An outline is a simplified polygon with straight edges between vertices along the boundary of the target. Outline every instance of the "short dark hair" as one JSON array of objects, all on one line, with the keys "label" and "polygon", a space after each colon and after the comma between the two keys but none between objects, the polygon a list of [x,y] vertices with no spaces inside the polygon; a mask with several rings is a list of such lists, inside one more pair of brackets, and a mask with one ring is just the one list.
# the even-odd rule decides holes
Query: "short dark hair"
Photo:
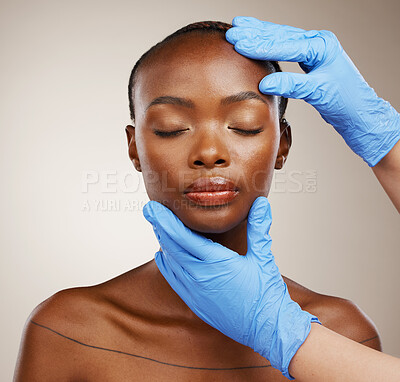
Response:
[{"label": "short dark hair", "polygon": [[[199,33],[218,34],[218,33],[223,34],[225,39],[225,32],[233,26],[227,23],[218,21],[203,21],[189,24],[168,36],[145,52],[136,63],[133,68],[130,75],[128,87],[128,91],[130,115],[132,121],[135,122],[135,113],[133,101],[133,95],[138,69],[148,57],[153,55],[169,42],[178,36],[195,31]],[[269,73],[278,72],[282,71],[277,61],[261,61],[266,69]],[[283,118],[287,105],[288,99],[280,96],[278,98],[279,119]]]}]

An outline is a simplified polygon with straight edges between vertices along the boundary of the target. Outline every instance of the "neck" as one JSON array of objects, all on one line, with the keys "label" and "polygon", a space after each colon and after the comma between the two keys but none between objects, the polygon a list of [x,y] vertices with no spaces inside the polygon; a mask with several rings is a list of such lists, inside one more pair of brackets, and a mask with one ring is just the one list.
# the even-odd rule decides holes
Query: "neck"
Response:
[{"label": "neck", "polygon": [[[245,255],[247,251],[247,218],[238,225],[229,231],[222,233],[198,233],[242,255]],[[190,319],[199,320],[199,319],[188,307],[173,290],[161,274],[154,261],[155,276],[158,281],[159,288],[156,288],[161,296],[162,294],[162,300],[169,309],[173,309],[175,315],[179,312]]]},{"label": "neck", "polygon": [[[245,255],[247,252],[247,218],[239,224],[230,230],[226,232],[220,233],[206,233],[194,231],[201,235],[228,248],[229,249],[238,253],[241,255]],[[158,249],[161,250],[161,247]]]},{"label": "neck", "polygon": [[247,251],[247,218],[239,224],[230,230],[226,232],[220,233],[199,233],[207,238],[212,240],[242,255],[245,255]]}]

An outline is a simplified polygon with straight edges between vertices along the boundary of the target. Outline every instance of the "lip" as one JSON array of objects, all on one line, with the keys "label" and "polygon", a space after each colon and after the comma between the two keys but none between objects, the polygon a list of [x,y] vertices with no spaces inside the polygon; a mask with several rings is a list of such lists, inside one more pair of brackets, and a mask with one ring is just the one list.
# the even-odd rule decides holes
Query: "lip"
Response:
[{"label": "lip", "polygon": [[223,177],[218,176],[216,177],[202,177],[198,178],[191,184],[185,189],[184,193],[195,192],[204,192],[227,191],[238,191],[238,187],[232,181],[228,179]]},{"label": "lip", "polygon": [[185,189],[184,196],[196,204],[204,206],[213,206],[226,204],[233,200],[238,195],[239,191],[238,187],[229,179],[222,177],[202,177],[197,179]]}]

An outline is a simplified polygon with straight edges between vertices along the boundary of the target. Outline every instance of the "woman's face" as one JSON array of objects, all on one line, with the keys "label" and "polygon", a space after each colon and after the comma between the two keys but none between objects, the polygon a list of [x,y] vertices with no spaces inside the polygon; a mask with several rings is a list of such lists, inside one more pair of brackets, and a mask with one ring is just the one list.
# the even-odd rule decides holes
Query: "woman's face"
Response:
[{"label": "woman's face", "polygon": [[[142,173],[149,198],[163,204],[173,211],[184,224],[196,231],[206,233],[221,233],[231,230],[246,219],[251,205],[258,196],[268,196],[280,141],[280,129],[276,97],[263,95],[258,89],[258,82],[268,74],[260,64],[241,55],[220,35],[212,35],[191,33],[172,41],[139,69],[134,95],[136,127],[127,126],[130,158]],[[220,176],[233,181],[238,190],[234,199],[216,206],[199,205],[187,198],[184,193],[185,189],[198,178]],[[246,99],[228,98],[244,92],[254,92],[257,98]],[[178,97],[186,101],[160,99],[149,106],[157,97]],[[163,136],[158,133],[179,131],[177,135]],[[262,130],[256,134],[249,134],[235,129],[247,131]]]}]

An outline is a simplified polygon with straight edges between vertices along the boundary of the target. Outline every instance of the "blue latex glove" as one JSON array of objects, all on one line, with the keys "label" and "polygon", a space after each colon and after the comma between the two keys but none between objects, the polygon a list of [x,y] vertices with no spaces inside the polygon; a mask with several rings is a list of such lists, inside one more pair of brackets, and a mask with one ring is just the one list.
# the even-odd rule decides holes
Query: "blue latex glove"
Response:
[{"label": "blue latex glove", "polygon": [[301,309],[299,305],[291,299],[286,285],[282,278],[271,251],[271,241],[269,230],[272,222],[270,205],[267,198],[260,196],[254,202],[248,214],[247,232],[248,250],[245,257],[191,230],[181,222],[173,212],[156,201],[150,201],[144,206],[143,213],[145,217],[152,225],[162,250],[155,253],[155,261],[161,273],[174,290],[197,316],[210,325],[236,341],[251,348],[269,360],[272,366],[280,370],[286,378],[293,379],[288,370],[291,359],[306,339],[311,329],[311,322],[320,322],[316,317]]},{"label": "blue latex glove", "polygon": [[306,30],[259,20],[253,17],[238,16],[233,19],[233,27],[226,32],[226,40],[234,45],[237,52],[252,59],[278,61],[297,61],[306,74],[282,72],[272,73],[260,81],[259,86],[260,92],[290,98],[303,99],[315,107],[325,121],[332,125],[355,153],[362,157],[370,167],[375,166],[391,149],[400,138],[400,115],[388,102],[377,96],[373,88],[369,86],[346,53],[333,33],[325,30]]}]

